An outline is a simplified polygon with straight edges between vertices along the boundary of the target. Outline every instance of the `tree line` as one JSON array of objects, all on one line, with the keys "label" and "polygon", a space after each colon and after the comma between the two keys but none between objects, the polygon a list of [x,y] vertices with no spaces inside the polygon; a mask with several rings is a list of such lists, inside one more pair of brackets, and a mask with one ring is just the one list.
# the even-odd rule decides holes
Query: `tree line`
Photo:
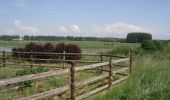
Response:
[{"label": "tree line", "polygon": [[1,35],[0,38],[0,40],[6,41],[10,41],[14,39],[19,39],[21,37],[18,35]]},{"label": "tree line", "polygon": [[25,40],[31,40],[35,41],[33,40],[38,41],[58,41],[62,40],[77,41],[94,41],[109,42],[126,42],[126,40],[125,39],[113,38],[103,37],[105,38],[95,37],[80,37],[66,36],[67,37],[63,36],[29,36],[27,35],[22,38]]},{"label": "tree line", "polygon": [[[126,39],[120,38],[103,37],[81,37],[65,36],[32,36],[26,35],[22,37],[23,40],[30,41],[59,41],[63,40],[74,41],[93,41],[108,42],[126,42]],[[6,41],[10,41],[14,39],[17,39],[22,38],[18,35],[1,35],[0,38],[0,40]]]}]

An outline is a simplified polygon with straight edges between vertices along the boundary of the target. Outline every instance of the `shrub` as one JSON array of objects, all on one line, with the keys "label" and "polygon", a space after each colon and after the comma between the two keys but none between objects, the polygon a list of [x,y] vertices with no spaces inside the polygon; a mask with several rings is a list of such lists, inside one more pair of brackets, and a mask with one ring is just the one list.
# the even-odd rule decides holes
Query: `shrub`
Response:
[{"label": "shrub", "polygon": [[[61,43],[57,45],[56,44],[55,52],[58,53],[63,53],[65,50],[65,53],[81,53],[81,51],[80,47],[74,44],[68,44],[66,45],[65,43]],[[67,60],[77,60],[81,59],[81,55],[66,55],[65,58]],[[63,55],[59,55],[61,56],[56,56],[61,59],[62,57],[63,59]]]},{"label": "shrub", "polygon": [[66,47],[65,43],[62,42],[62,43],[57,44],[55,48],[55,52],[58,53],[63,53],[64,50],[65,52],[65,45]]},{"label": "shrub", "polygon": [[[52,43],[46,43],[43,47],[43,52],[53,52],[54,51],[54,47]],[[44,54],[42,58],[49,59],[53,56],[49,54],[50,55],[46,54],[45,55]]]},{"label": "shrub", "polygon": [[[57,44],[54,51],[56,53],[63,53],[65,50],[65,43],[63,42],[58,44]],[[57,55],[58,60],[59,59],[62,59],[63,57],[63,55]]]},{"label": "shrub", "polygon": [[141,45],[141,46],[144,50],[153,51],[157,50],[157,48],[153,41],[149,40],[145,40]]},{"label": "shrub", "polygon": [[[54,47],[54,45],[50,43],[46,43],[43,47],[43,45],[39,45],[34,43],[30,43],[26,45],[25,48],[14,48],[12,49],[13,53],[13,56],[16,57],[18,56],[17,53],[14,52],[20,52],[18,51],[23,52],[49,52],[54,53],[52,52],[57,53],[63,53],[65,51],[67,53],[81,53],[81,50],[79,46],[72,44],[67,44],[67,45],[64,43],[60,43]],[[53,56],[49,54],[48,55],[46,54],[32,54],[33,56],[33,58],[48,59],[49,59],[55,56]],[[81,59],[81,55],[66,55],[65,59],[68,60],[77,60]],[[27,54],[23,54],[25,55],[21,57],[30,58],[31,56],[31,54],[29,53],[25,53]],[[61,59],[62,57],[63,59],[63,55],[57,55],[56,57]]]},{"label": "shrub", "polygon": [[43,52],[53,52],[54,51],[54,47],[52,43],[48,42],[50,43],[46,43],[43,47]]},{"label": "shrub", "polygon": [[[43,47],[44,46],[40,45],[34,43],[30,43],[25,46],[25,51],[28,52],[43,52]],[[41,56],[40,55],[32,54],[34,58],[41,58]],[[30,58],[32,56],[29,54],[25,54],[26,59],[27,58]]]},{"label": "shrub", "polygon": [[25,47],[25,51],[28,52],[43,52],[43,47],[44,46],[33,43],[29,43],[31,44],[27,44]]},{"label": "shrub", "polygon": [[[35,68],[25,68],[27,69],[20,70],[16,72],[16,76],[22,76],[26,75],[39,73],[42,72],[46,72],[49,70],[47,68],[39,67]],[[27,87],[31,87],[33,82],[32,80],[27,80],[29,81],[20,82],[19,84],[23,86],[19,87],[18,91],[19,90],[23,90],[23,88]]]},{"label": "shrub", "polygon": [[160,41],[153,41],[155,45],[158,50],[163,50],[165,46],[164,44],[166,44]]},{"label": "shrub", "polygon": [[12,50],[14,58],[15,57],[23,57],[23,53],[22,55],[20,55],[17,53],[15,52],[24,52],[26,50],[23,48],[13,48]]},{"label": "shrub", "polygon": [[[74,44],[69,44],[65,46],[65,52],[68,53],[81,53],[81,50],[79,46]],[[66,58],[66,60],[77,60],[81,59],[82,55],[67,55]]]}]

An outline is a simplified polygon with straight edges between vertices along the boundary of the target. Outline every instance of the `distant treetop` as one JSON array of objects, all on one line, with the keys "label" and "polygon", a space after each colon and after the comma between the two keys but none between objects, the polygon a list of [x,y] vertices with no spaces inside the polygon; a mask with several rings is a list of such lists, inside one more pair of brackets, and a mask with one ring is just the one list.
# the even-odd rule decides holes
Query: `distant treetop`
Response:
[{"label": "distant treetop", "polygon": [[128,43],[141,43],[146,40],[152,40],[152,35],[150,33],[138,32],[130,32],[132,33],[128,33],[126,41]]}]

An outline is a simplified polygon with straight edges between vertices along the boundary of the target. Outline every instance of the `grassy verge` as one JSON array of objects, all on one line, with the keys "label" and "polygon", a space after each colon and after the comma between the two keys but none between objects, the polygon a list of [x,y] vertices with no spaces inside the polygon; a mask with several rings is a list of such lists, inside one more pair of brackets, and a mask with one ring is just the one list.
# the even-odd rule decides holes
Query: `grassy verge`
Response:
[{"label": "grassy verge", "polygon": [[170,79],[169,75],[170,71],[170,53],[168,52],[157,52],[155,53],[143,53],[134,57],[133,70],[133,72],[128,79],[123,82],[122,83],[115,86],[110,90],[109,91],[105,91],[89,98],[86,100],[169,100],[170,96]]}]

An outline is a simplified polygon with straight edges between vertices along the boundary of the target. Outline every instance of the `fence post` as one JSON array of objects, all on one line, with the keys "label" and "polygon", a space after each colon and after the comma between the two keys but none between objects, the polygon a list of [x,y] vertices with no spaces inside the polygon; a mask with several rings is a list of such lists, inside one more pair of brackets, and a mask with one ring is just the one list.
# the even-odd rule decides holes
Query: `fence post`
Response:
[{"label": "fence post", "polygon": [[6,54],[4,49],[3,52],[3,67],[7,66],[5,65],[6,63]]},{"label": "fence post", "polygon": [[[103,51],[101,49],[100,56],[100,62],[103,62]],[[101,68],[101,74],[103,74],[103,69],[102,71],[103,67],[104,66],[99,67]]]},{"label": "fence post", "polygon": [[63,51],[63,70],[65,67],[65,51]]},{"label": "fence post", "polygon": [[132,73],[132,54],[133,53],[129,52],[129,73]]},{"label": "fence post", "polygon": [[31,68],[33,67],[32,63],[33,65],[33,57],[32,50],[30,53],[31,65],[30,64]]},{"label": "fence post", "polygon": [[111,58],[110,57],[109,66],[109,81],[108,85],[110,89],[112,85],[113,76],[113,72],[112,67],[113,67],[112,63],[113,59]]},{"label": "fence post", "polygon": [[71,69],[70,67],[71,75],[71,86],[70,84],[71,92],[71,100],[75,100],[76,98],[76,85],[75,87],[76,79],[76,73],[75,68],[76,62],[74,61],[72,62],[71,63]]}]

